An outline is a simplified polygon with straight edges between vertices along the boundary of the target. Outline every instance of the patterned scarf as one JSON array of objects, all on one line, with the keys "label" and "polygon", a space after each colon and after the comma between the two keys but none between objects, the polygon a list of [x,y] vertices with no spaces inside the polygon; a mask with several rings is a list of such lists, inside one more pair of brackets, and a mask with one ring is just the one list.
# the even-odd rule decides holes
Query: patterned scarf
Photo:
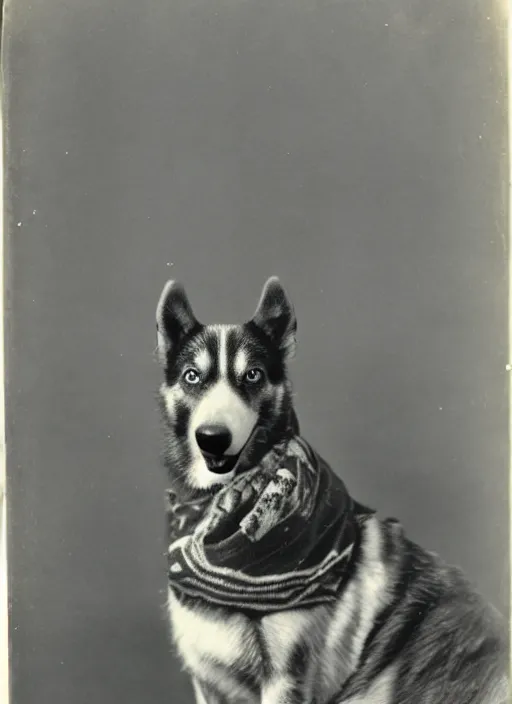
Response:
[{"label": "patterned scarf", "polygon": [[358,542],[359,526],[374,512],[352,501],[343,483],[322,458],[298,435],[294,435],[254,462],[265,437],[259,433],[250,443],[251,450],[237,464],[251,467],[236,475],[234,480],[216,495],[181,504],[173,491],[168,491],[169,583],[176,592],[219,605],[246,611],[267,612],[317,605],[335,600],[346,577]]}]

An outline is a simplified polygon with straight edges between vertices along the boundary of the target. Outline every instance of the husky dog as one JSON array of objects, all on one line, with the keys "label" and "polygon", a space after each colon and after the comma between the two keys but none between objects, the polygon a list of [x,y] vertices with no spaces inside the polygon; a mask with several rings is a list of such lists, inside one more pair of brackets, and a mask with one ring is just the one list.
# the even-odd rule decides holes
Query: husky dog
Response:
[{"label": "husky dog", "polygon": [[[358,528],[358,547],[345,583],[331,603],[267,613],[251,613],[183,595],[169,587],[169,613],[175,643],[183,664],[191,676],[197,704],[503,704],[508,700],[508,639],[500,616],[472,588],[460,572],[408,540],[397,520],[379,520],[374,514]],[[157,308],[158,353],[164,374],[160,397],[165,433],[165,459],[174,493],[185,506],[207,502],[235,480],[238,459],[257,428],[263,428],[269,449],[280,442],[291,424],[296,424],[286,364],[295,350],[296,321],[292,307],[277,277],[268,280],[253,318],[243,325],[203,325],[196,319],[181,284],[167,282]]]}]

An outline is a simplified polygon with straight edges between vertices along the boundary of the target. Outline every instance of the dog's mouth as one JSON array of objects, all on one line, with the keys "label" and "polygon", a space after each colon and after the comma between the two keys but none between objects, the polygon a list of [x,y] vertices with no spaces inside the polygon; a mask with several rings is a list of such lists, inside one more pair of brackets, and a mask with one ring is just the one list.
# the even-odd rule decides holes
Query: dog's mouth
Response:
[{"label": "dog's mouth", "polygon": [[203,457],[207,467],[210,472],[218,474],[228,474],[234,469],[240,456],[240,452],[236,455],[222,455],[218,456],[203,452]]},{"label": "dog's mouth", "polygon": [[202,454],[209,471],[220,475],[229,473],[233,471],[237,473],[241,472],[254,465],[258,461],[258,457],[263,455],[264,451],[268,444],[268,434],[265,428],[256,425],[244,446],[237,455],[214,455],[203,451]]}]

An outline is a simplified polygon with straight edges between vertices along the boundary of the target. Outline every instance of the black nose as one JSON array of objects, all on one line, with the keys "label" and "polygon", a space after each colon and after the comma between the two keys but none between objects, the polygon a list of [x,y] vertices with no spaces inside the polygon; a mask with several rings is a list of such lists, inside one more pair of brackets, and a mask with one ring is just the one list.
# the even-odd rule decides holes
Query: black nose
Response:
[{"label": "black nose", "polygon": [[224,454],[231,444],[232,440],[232,434],[226,426],[217,424],[209,424],[198,427],[195,434],[198,445],[202,451],[211,455],[220,456]]}]

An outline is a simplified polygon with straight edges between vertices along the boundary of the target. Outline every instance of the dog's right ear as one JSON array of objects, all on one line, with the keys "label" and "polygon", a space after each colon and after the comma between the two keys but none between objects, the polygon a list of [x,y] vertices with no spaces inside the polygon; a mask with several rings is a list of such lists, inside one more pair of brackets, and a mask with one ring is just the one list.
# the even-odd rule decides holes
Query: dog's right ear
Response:
[{"label": "dog's right ear", "polygon": [[180,283],[173,281],[168,281],[165,285],[159,300],[156,313],[157,343],[158,356],[161,363],[165,367],[169,351],[175,346],[199,324],[195,317],[184,289]]}]

